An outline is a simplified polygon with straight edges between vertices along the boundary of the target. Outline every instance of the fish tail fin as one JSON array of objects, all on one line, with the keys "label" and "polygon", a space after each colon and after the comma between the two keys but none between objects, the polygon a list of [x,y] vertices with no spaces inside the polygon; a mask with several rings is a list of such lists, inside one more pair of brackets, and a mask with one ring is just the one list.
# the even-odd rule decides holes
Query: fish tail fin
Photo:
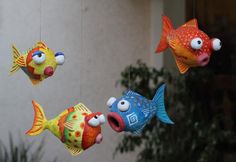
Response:
[{"label": "fish tail fin", "polygon": [[159,121],[161,121],[168,124],[174,124],[174,123],[169,117],[167,113],[165,108],[164,97],[165,84],[163,84],[157,91],[153,99],[153,103],[154,101],[157,106],[156,116],[161,120]]},{"label": "fish tail fin", "polygon": [[167,48],[168,48],[167,36],[171,29],[172,31],[173,27],[171,20],[166,16],[164,14],[162,17],[163,28],[162,26],[162,35],[158,46],[156,50],[156,53],[159,53],[163,51]]},{"label": "fish tail fin", "polygon": [[32,103],[34,107],[34,112],[35,112],[33,124],[31,129],[26,132],[27,135],[34,136],[39,134],[47,128],[47,122],[48,122],[45,116],[44,112],[42,108],[38,103],[33,100]]},{"label": "fish tail fin", "polygon": [[10,75],[14,73],[20,69],[20,67],[17,63],[16,60],[20,57],[20,53],[19,52],[15,46],[16,45],[12,45],[12,66],[10,71],[9,72]]}]

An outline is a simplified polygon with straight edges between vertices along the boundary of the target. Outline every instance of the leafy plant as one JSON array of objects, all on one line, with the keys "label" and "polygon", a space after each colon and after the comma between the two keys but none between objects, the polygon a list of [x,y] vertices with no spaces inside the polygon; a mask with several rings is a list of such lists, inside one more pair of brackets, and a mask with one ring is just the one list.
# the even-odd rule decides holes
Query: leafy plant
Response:
[{"label": "leafy plant", "polygon": [[175,123],[174,125],[166,125],[154,118],[151,121],[144,130],[141,136],[136,136],[129,134],[125,134],[123,139],[118,145],[114,154],[121,153],[125,153],[133,151],[137,148],[141,150],[138,155],[137,162],[149,162],[153,161],[168,162],[221,162],[223,157],[222,151],[227,149],[232,151],[236,145],[235,130],[227,130],[223,128],[221,124],[225,116],[220,113],[214,113],[209,109],[212,98],[210,98],[210,88],[212,84],[213,73],[209,70],[202,70],[197,69],[193,70],[186,75],[176,76],[172,75],[164,69],[158,70],[148,66],[140,61],[138,61],[136,66],[130,65],[121,73],[121,79],[119,82],[122,86],[128,89],[129,88],[151,99],[152,99],[159,84],[164,81],[168,84],[167,89],[166,104],[169,114]]},{"label": "leafy plant", "polygon": [[[35,143],[34,142],[30,142],[30,143],[23,141],[20,137],[20,139],[19,143],[15,143],[13,139],[11,132],[9,135],[9,147],[7,147],[1,140],[0,143],[0,162],[41,162],[44,153],[43,150],[44,144],[44,140],[40,142],[38,146],[35,147]],[[56,159],[54,159],[53,162],[56,162]]]}]

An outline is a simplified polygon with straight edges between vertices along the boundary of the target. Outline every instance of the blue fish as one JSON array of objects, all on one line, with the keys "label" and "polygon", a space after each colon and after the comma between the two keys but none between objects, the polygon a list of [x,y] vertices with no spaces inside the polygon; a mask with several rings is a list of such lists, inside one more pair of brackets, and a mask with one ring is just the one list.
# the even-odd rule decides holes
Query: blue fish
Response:
[{"label": "blue fish", "polygon": [[165,85],[164,83],[157,91],[153,99],[154,100],[149,100],[143,96],[135,92],[128,90],[124,95],[117,99],[113,97],[112,97],[107,101],[107,105],[110,109],[110,113],[108,113],[107,117],[109,124],[114,131],[119,132],[125,131],[126,132],[130,132],[136,134],[140,134],[146,125],[153,117],[154,116],[158,117],[160,121],[161,121],[168,124],[174,124],[172,120],[169,117],[165,109],[164,99],[164,95]]}]

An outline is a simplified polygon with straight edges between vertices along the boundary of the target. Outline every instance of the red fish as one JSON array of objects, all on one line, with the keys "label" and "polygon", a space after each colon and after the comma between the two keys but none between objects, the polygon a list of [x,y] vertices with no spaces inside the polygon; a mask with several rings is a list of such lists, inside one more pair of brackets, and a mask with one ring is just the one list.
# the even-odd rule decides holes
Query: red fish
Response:
[{"label": "red fish", "polygon": [[189,21],[180,27],[176,29],[174,29],[172,24],[170,20],[167,16],[163,16],[163,29],[161,39],[159,44],[156,50],[156,54],[162,52],[168,48],[169,47],[170,47],[174,55],[179,71],[183,74],[187,72],[190,67],[201,67],[206,66],[209,62],[212,51],[217,51],[221,49],[221,42],[220,40],[216,38],[210,39],[207,34],[206,34],[198,28],[198,24],[196,19],[193,19]]}]

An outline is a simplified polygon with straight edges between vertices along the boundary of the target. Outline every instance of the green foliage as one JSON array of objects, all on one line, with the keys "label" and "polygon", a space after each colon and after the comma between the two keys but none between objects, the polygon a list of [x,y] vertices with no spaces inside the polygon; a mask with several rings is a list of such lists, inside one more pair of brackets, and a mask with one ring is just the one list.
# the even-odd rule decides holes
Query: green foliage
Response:
[{"label": "green foliage", "polygon": [[153,96],[159,84],[164,81],[167,85],[166,100],[166,106],[169,114],[175,123],[174,125],[166,125],[154,118],[151,121],[143,131],[141,136],[135,136],[127,133],[117,147],[115,153],[126,153],[132,151],[134,151],[137,147],[140,151],[137,158],[137,162],[153,162],[151,161],[167,162],[221,162],[223,157],[222,153],[226,145],[228,147],[236,144],[235,131],[231,130],[224,130],[220,124],[224,116],[219,113],[213,113],[209,110],[210,100],[211,102],[209,87],[210,89],[212,83],[213,73],[207,70],[197,69],[193,70],[186,75],[174,76],[163,69],[159,71],[154,68],[149,67],[140,61],[138,61],[136,66],[128,66],[121,74],[122,78],[119,83],[125,88],[129,88],[151,99]]},{"label": "green foliage", "polygon": [[[8,147],[2,142],[0,142],[0,162],[41,162],[44,153],[43,150],[44,145],[44,141],[42,141],[37,145],[39,146],[34,146],[37,144],[33,142],[28,143],[20,139],[19,143],[16,144],[13,139],[11,132],[9,135],[9,147]],[[53,162],[56,162],[56,160],[53,160]]]}]

